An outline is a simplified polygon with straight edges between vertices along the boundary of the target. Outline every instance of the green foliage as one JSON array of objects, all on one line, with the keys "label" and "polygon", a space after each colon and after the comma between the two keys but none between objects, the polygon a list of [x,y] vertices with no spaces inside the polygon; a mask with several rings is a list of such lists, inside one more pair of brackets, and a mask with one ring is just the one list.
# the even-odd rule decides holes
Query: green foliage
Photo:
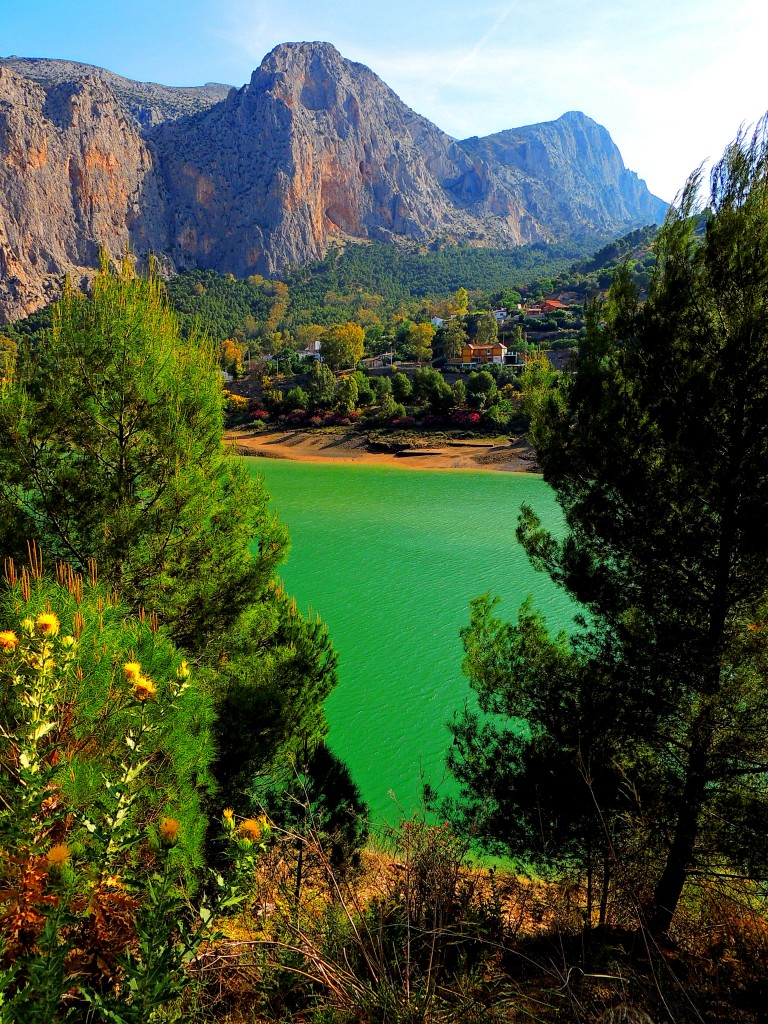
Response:
[{"label": "green foliage", "polygon": [[336,757],[323,741],[299,753],[295,760],[293,771],[277,781],[271,780],[258,790],[259,800],[267,809],[270,819],[293,836],[311,862],[313,844],[319,844],[324,859],[331,869],[342,876],[349,869],[359,866],[359,854],[368,836],[368,809],[345,764]]},{"label": "green foliage", "polygon": [[553,369],[548,359],[543,354],[527,361],[520,377],[520,384],[523,396],[522,409],[523,415],[528,418],[530,425],[530,435],[534,444],[538,444],[540,425],[557,416],[562,409],[564,402],[563,380],[561,374]]},{"label": "green foliage", "polygon": [[215,667],[218,718],[216,775],[223,801],[237,808],[250,809],[255,784],[265,777],[283,776],[290,771],[298,751],[321,740],[328,731],[323,706],[336,681],[337,657],[324,624],[318,619],[305,619],[297,610],[295,601],[273,586],[265,596],[263,605],[252,608],[226,636],[221,657]]},{"label": "green foliage", "polygon": [[[133,617],[112,591],[97,582],[95,565],[86,581],[63,566],[56,582],[25,569],[20,576],[11,565],[0,598],[0,616],[6,629],[16,634],[0,664],[4,679],[2,711],[2,761],[7,781],[19,780],[17,758],[24,759],[7,738],[26,722],[36,753],[27,756],[27,768],[38,780],[45,774],[51,792],[60,792],[68,810],[83,818],[99,802],[104,786],[104,776],[123,757],[126,737],[132,729],[146,759],[125,827],[147,827],[165,813],[182,823],[176,854],[188,869],[199,867],[203,829],[200,808],[201,795],[212,788],[211,700],[152,616]],[[42,719],[56,717],[56,730],[43,731]],[[22,803],[33,796],[22,788],[12,796]],[[135,663],[137,670],[124,676],[123,663]],[[13,814],[4,817],[5,827],[13,828]]]},{"label": "green foliage", "polygon": [[191,337],[204,333],[217,343],[231,337],[241,341],[254,337],[266,322],[271,308],[270,296],[263,290],[266,282],[254,284],[209,270],[193,269],[174,276],[166,284],[168,298],[177,316],[182,334]]},{"label": "green foliage", "polygon": [[418,361],[427,361],[432,359],[432,341],[435,334],[435,330],[430,323],[419,323],[411,325],[406,336],[405,341],[410,357]]},{"label": "green foliage", "polygon": [[93,1011],[116,1024],[143,1024],[189,985],[183,967],[210,934],[211,913],[240,899],[222,879],[213,880],[214,905],[189,903],[192,872],[199,868],[205,822],[199,804],[211,784],[211,704],[187,665],[152,618],[135,618],[94,577],[84,580],[62,564],[54,581],[42,575],[39,556],[35,551],[31,568],[19,574],[8,560],[0,602],[0,689],[4,697],[0,714],[0,931],[6,974],[4,1018],[28,1024],[88,1018]]},{"label": "green foliage", "polygon": [[82,571],[97,557],[103,577],[119,589],[133,608],[153,608],[183,647],[195,655],[216,702],[217,776],[233,805],[248,807],[248,787],[254,775],[288,756],[297,728],[310,737],[322,737],[326,727],[321,705],[335,681],[335,658],[322,625],[305,621],[274,585],[274,571],[287,552],[287,534],[268,510],[266,489],[222,443],[221,384],[210,347],[202,338],[182,338],[157,280],[137,278],[126,264],[116,274],[104,267],[90,298],[67,291],[53,313],[53,329],[41,338],[35,358],[21,358],[14,378],[0,389],[0,485],[4,554],[17,553],[25,533],[38,541],[48,557],[66,558]]},{"label": "green foliage", "polygon": [[475,408],[482,409],[490,407],[497,397],[497,385],[491,373],[486,370],[470,373],[466,386],[468,404]]},{"label": "green foliage", "polygon": [[495,344],[498,339],[498,326],[495,318],[492,313],[484,313],[474,317],[468,318],[468,322],[471,339],[474,343],[485,345]]},{"label": "green foliage", "polygon": [[448,359],[455,359],[460,357],[464,346],[469,339],[462,320],[457,317],[444,324],[435,340],[437,346],[442,350],[442,354]]},{"label": "green foliage", "polygon": [[460,379],[455,381],[452,386],[453,404],[458,407],[462,406],[466,403],[467,397],[467,389],[463,380]]},{"label": "green foliage", "polygon": [[334,374],[325,364],[314,360],[310,367],[308,377],[308,392],[311,403],[314,408],[329,408],[333,401],[335,382]]},{"label": "green foliage", "polygon": [[396,402],[403,403],[407,403],[411,396],[412,392],[412,386],[408,376],[400,371],[392,375],[391,382],[393,396]]},{"label": "green foliage", "polygon": [[350,375],[344,377],[337,383],[335,391],[335,401],[336,407],[341,414],[348,417],[356,408],[358,399],[358,386],[354,376]]},{"label": "green foliage", "polygon": [[[53,311],[53,327],[40,339],[34,358],[21,356],[14,379],[0,390],[0,543],[5,553],[19,555],[25,537],[35,538],[48,555],[67,560],[83,572],[95,557],[104,575],[136,606],[161,609],[177,640],[197,651],[215,631],[227,627],[260,593],[285,551],[286,535],[268,513],[264,490],[222,446],[221,389],[211,348],[199,337],[183,339],[156,278],[137,278],[127,262],[115,273],[105,267],[95,281],[92,298],[67,289]],[[261,539],[258,556],[250,557],[247,549],[254,535]]]},{"label": "green foliage", "polygon": [[328,329],[321,339],[321,353],[324,360],[332,370],[352,367],[363,357],[364,330],[355,323],[348,322],[344,324],[338,324]]},{"label": "green foliage", "polygon": [[5,335],[0,335],[0,379],[8,379],[13,376],[18,353],[18,346],[12,337]]},{"label": "green foliage", "polygon": [[526,283],[533,273],[563,269],[589,249],[586,245],[536,243],[509,250],[488,249],[456,245],[446,245],[429,251],[377,242],[363,245],[349,245],[342,251],[332,246],[323,260],[294,271],[288,279],[291,302],[288,318],[292,323],[317,322],[326,325],[357,318],[365,308],[366,296],[379,295],[378,315],[389,315],[405,304],[429,297],[459,296],[459,312],[465,312],[468,299],[467,289],[493,290]]},{"label": "green foliage", "polygon": [[509,424],[513,414],[513,409],[509,402],[505,401],[498,401],[485,411],[483,418],[484,423],[493,430],[502,431],[506,430]]},{"label": "green foliage", "polygon": [[385,391],[380,400],[380,408],[379,417],[382,422],[388,422],[394,418],[400,418],[406,415],[405,407],[401,404],[396,402],[391,391]]},{"label": "green foliage", "polygon": [[309,403],[309,397],[306,391],[300,386],[296,386],[285,393],[282,403],[284,409],[289,411],[293,410],[302,409],[306,410]]},{"label": "green foliage", "polygon": [[441,373],[429,367],[418,369],[412,379],[412,389],[414,401],[428,404],[431,410],[437,414],[443,413],[451,407],[453,396],[450,388]]},{"label": "green foliage", "polygon": [[357,402],[362,408],[373,404],[375,398],[375,394],[369,377],[361,371],[356,371],[351,375],[357,386]]}]

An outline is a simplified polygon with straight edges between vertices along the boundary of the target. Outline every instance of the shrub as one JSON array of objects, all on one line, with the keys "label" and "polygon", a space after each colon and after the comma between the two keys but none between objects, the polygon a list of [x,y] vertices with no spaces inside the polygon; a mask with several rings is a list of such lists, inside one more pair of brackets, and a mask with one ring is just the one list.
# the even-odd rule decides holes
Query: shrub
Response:
[{"label": "shrub", "polygon": [[309,397],[306,391],[299,386],[287,390],[287,392],[283,397],[283,408],[289,411],[305,410],[309,402]]},{"label": "shrub", "polygon": [[472,427],[480,424],[481,418],[480,413],[461,410],[456,410],[451,415],[450,419],[451,423],[456,425]]},{"label": "shrub", "polygon": [[0,599],[0,794],[0,930],[7,1018],[31,1024],[68,1019],[107,1019],[117,1024],[142,1024],[187,986],[183,965],[205,936],[211,908],[188,909],[188,898],[199,863],[205,823],[200,800],[211,789],[211,705],[187,664],[151,615],[131,616],[116,596],[98,583],[93,563],[89,581],[60,565],[55,580],[44,576],[36,551],[30,567],[19,574],[9,560]]},{"label": "shrub", "polygon": [[300,408],[292,411],[279,417],[280,421],[289,426],[302,426],[307,417],[306,409]]},{"label": "shrub", "polygon": [[423,417],[423,421],[424,426],[429,426],[444,425],[446,421],[445,416],[432,413],[428,413]]},{"label": "shrub", "polygon": [[510,422],[512,410],[508,407],[504,408],[499,405],[495,405],[483,413],[483,422],[488,426],[492,428],[501,430],[506,429]]}]

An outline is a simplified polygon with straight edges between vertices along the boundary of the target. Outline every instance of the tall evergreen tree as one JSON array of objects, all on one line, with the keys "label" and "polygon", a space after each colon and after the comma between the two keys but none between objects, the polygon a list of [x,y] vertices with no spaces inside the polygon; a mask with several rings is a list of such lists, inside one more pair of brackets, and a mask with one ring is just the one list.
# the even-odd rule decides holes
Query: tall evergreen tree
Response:
[{"label": "tall evergreen tree", "polygon": [[[569,759],[576,765],[568,786],[584,805],[590,793],[611,855],[620,861],[624,847],[612,830],[619,818],[641,835],[650,872],[649,923],[658,931],[668,930],[688,877],[730,865],[755,878],[768,875],[765,822],[768,818],[768,694],[764,675],[768,659],[768,365],[768,131],[764,120],[751,139],[740,136],[712,171],[708,210],[701,216],[696,203],[701,177],[693,174],[657,241],[658,266],[648,300],[640,307],[628,270],[618,274],[605,307],[592,309],[575,379],[562,379],[536,407],[533,428],[542,468],[563,510],[568,532],[562,541],[546,532],[530,509],[524,510],[518,532],[531,558],[586,609],[577,636],[568,644],[541,635],[520,654],[528,614],[505,636],[477,614],[467,636],[472,680],[496,709],[519,719],[508,764],[520,813],[530,819],[543,769]],[[466,716],[457,726],[453,761],[471,806],[491,787],[483,726]],[[595,787],[586,752],[598,750],[608,787]],[[472,657],[484,633],[499,641],[483,659]],[[558,812],[575,822],[580,801],[575,798]],[[532,675],[543,690],[531,701]],[[539,755],[546,743],[551,748],[544,765]],[[555,653],[557,671],[544,671]]]},{"label": "tall evergreen tree", "polygon": [[[15,377],[0,390],[0,477],[2,548],[8,554],[22,554],[27,539],[35,538],[47,552],[85,571],[89,558],[97,558],[102,573],[134,604],[160,609],[179,641],[192,650],[233,621],[262,591],[286,550],[287,536],[268,511],[266,492],[222,444],[221,388],[213,350],[202,337],[182,338],[156,277],[138,278],[127,261],[116,274],[105,266],[94,282],[92,295],[86,296],[68,287],[54,309],[52,330],[45,332],[33,355],[18,359]],[[248,545],[255,536],[260,540],[257,557],[248,556]]]},{"label": "tall evergreen tree", "polygon": [[47,555],[85,571],[91,558],[97,559],[101,574],[132,607],[156,610],[176,641],[195,656],[218,706],[219,781],[238,779],[238,794],[246,792],[248,779],[290,747],[297,733],[320,739],[326,730],[321,705],[335,681],[335,656],[324,626],[305,621],[276,585],[275,570],[287,553],[287,533],[270,511],[265,487],[223,443],[221,382],[211,345],[202,337],[182,338],[157,277],[138,278],[127,260],[116,271],[104,265],[87,297],[68,288],[54,310],[52,329],[44,333],[33,354],[26,350],[17,362],[15,375],[0,387],[0,549],[5,556],[23,553],[27,540],[35,540]]}]

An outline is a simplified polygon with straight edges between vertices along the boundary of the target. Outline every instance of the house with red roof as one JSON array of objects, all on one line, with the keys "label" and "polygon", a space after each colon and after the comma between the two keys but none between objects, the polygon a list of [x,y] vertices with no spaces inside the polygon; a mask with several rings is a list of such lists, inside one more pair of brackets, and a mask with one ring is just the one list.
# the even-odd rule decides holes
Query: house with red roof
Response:
[{"label": "house with red roof", "polygon": [[477,364],[487,364],[491,363],[504,364],[507,354],[507,347],[498,341],[492,343],[482,344],[470,342],[463,346],[460,360],[456,360],[464,365]]}]

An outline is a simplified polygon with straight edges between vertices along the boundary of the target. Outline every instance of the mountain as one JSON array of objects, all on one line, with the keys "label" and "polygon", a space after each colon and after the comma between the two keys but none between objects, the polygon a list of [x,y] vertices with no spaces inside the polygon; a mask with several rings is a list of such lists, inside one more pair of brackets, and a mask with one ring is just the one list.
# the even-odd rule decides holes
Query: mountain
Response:
[{"label": "mountain", "polygon": [[482,138],[470,138],[461,143],[463,149],[474,158],[493,166],[497,175],[507,188],[520,196],[531,216],[559,238],[581,230],[616,235],[618,225],[641,226],[663,220],[667,205],[652,195],[637,174],[625,168],[620,152],[606,129],[581,112],[571,111],[554,121],[508,130]]},{"label": "mountain", "polygon": [[203,111],[226,98],[233,86],[215,83],[191,87],[174,87],[135,81],[98,67],[73,61],[42,58],[27,58],[12,56],[0,59],[0,68],[4,67],[46,86],[80,82],[95,76],[101,79],[112,91],[123,111],[141,127],[150,127],[164,121]]},{"label": "mountain", "polygon": [[151,243],[142,225],[164,215],[165,199],[158,194],[153,152],[102,79],[96,76],[44,86],[19,75],[5,67],[0,67],[0,258],[0,313],[12,319],[30,312],[49,301],[60,290],[62,274],[69,273],[77,284],[97,263],[100,244],[116,255],[130,245],[146,250]]},{"label": "mountain", "polygon": [[0,315],[11,318],[30,312],[55,293],[64,272],[78,279],[92,270],[100,244],[117,256],[128,244],[140,255],[152,250],[162,255],[170,269],[196,265],[239,275],[258,272],[269,276],[321,256],[331,241],[451,238],[507,248],[528,242],[562,240],[581,233],[613,235],[662,218],[666,208],[624,164],[607,131],[582,114],[570,113],[553,122],[457,142],[409,108],[368,67],[346,60],[328,43],[290,43],[275,47],[241,90],[215,85],[184,89],[133,82],[103,70],[72,62],[11,57],[0,61],[0,193],[8,198],[0,210]]}]

